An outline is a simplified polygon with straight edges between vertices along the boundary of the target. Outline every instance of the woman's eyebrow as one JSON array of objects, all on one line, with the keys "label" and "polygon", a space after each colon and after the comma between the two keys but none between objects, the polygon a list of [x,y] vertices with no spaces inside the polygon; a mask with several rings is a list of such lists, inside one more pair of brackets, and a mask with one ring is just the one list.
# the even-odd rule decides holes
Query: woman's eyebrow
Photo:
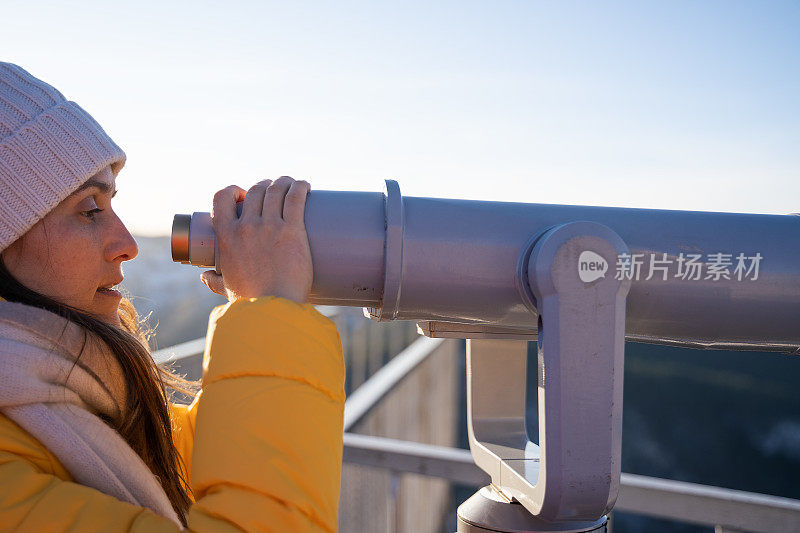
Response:
[{"label": "woman's eyebrow", "polygon": [[104,194],[111,194],[112,197],[117,194],[115,189],[113,193],[111,193],[112,186],[107,182],[94,179],[90,179],[85,182],[73,192],[70,196],[73,196],[88,188],[94,187],[100,190]]}]

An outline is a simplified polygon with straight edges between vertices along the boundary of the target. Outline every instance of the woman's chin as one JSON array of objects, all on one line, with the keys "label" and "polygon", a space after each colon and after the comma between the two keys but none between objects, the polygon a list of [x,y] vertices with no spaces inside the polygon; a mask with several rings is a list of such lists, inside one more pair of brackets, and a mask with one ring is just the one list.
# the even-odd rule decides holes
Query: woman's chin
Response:
[{"label": "woman's chin", "polygon": [[[119,305],[122,295],[117,291],[97,291],[97,295],[94,302],[92,313],[95,317],[109,324],[117,326],[121,326],[121,321],[119,317]],[[117,293],[115,294],[107,294],[109,293]]]}]

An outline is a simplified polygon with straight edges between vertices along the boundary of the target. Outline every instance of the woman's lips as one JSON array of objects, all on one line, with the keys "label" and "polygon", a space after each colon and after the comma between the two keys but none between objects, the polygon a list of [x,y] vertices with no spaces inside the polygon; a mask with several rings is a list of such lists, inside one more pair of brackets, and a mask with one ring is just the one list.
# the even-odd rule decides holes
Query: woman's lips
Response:
[{"label": "woman's lips", "polygon": [[118,291],[114,289],[104,289],[100,288],[102,289],[97,289],[97,293],[102,295],[105,296],[117,298],[121,298],[122,294]]}]

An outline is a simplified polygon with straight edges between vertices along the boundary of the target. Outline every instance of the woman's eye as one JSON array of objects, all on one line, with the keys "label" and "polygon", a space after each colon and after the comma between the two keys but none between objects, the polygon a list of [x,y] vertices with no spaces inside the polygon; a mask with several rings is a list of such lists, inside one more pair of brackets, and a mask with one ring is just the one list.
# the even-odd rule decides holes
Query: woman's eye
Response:
[{"label": "woman's eye", "polygon": [[96,214],[101,212],[104,210],[99,208],[95,208],[87,211],[82,211],[81,214],[88,219],[93,220]]}]

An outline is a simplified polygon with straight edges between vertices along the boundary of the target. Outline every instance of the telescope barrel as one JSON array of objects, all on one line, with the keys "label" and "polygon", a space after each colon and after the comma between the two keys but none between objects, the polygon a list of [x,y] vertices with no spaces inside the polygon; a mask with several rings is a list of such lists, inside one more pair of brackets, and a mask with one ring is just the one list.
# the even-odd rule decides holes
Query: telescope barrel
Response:
[{"label": "telescope barrel", "polygon": [[[310,303],[367,307],[375,318],[453,323],[536,331],[535,302],[530,301],[524,270],[533,239],[549,228],[572,221],[593,221],[609,227],[625,241],[631,253],[597,275],[629,276],[632,282],[627,301],[626,339],[630,340],[710,348],[755,349],[794,352],[800,347],[800,217],[793,215],[765,215],[475,201],[401,196],[396,183],[388,180],[387,193],[312,191],[307,199],[306,223],[314,264],[314,278]],[[190,226],[185,215],[177,215],[172,254],[177,261],[213,267],[213,251],[209,256],[208,214],[194,213],[189,237],[179,230]]]}]

